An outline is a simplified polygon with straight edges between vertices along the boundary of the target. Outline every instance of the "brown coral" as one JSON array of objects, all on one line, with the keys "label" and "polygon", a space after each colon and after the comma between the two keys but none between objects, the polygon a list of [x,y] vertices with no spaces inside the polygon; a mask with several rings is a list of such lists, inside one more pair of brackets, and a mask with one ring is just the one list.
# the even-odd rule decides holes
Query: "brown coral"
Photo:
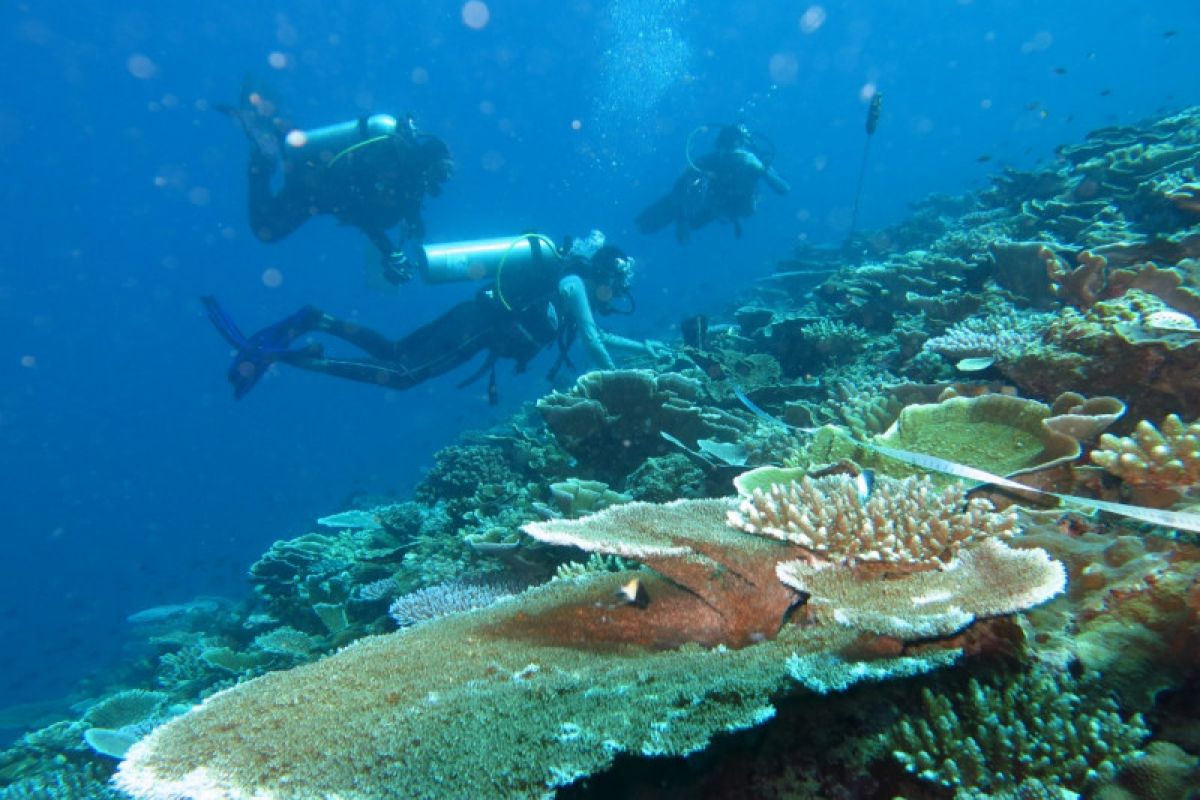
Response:
[{"label": "brown coral", "polygon": [[806,478],[783,485],[774,483],[768,493],[758,489],[728,516],[729,524],[738,529],[791,542],[826,559],[840,563],[877,562],[909,566],[950,562],[963,546],[983,538],[1012,535],[1015,523],[1013,515],[993,513],[990,501],[980,499],[965,500],[965,491],[960,483],[938,490],[926,476],[897,479],[880,476],[866,502],[861,499],[854,478],[846,475],[833,475],[814,479]]},{"label": "brown coral", "polygon": [[1200,482],[1200,421],[1184,424],[1176,414],[1169,414],[1159,429],[1145,419],[1138,423],[1133,436],[1120,438],[1107,433],[1101,437],[1100,446],[1090,454],[1091,460],[1102,468],[1134,486],[1158,489],[1183,489]]},{"label": "brown coral", "polygon": [[794,544],[743,535],[724,524],[730,502],[722,500],[679,500],[665,505],[637,502],[612,507],[578,520],[559,519],[527,524],[523,530],[538,541],[637,560],[671,581],[648,586],[649,603],[645,609],[618,604],[611,608],[563,608],[555,624],[545,626],[547,633],[582,643],[621,642],[653,647],[673,647],[687,642],[738,647],[774,636],[797,598],[775,578],[775,564],[804,555]]}]

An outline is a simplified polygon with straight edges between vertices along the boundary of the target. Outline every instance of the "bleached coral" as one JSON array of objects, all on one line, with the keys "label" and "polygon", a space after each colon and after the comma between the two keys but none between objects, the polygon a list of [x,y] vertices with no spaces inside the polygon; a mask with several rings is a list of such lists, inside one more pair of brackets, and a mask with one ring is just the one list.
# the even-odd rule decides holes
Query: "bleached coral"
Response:
[{"label": "bleached coral", "polygon": [[1200,482],[1200,421],[1194,421],[1185,425],[1177,415],[1169,414],[1159,429],[1145,419],[1139,422],[1132,437],[1122,437],[1106,434],[1101,437],[1100,446],[1089,455],[1093,462],[1132,485],[1168,489],[1185,488]]},{"label": "bleached coral", "polygon": [[792,542],[830,561],[853,563],[864,562],[917,565],[933,562],[949,563],[963,546],[985,538],[1011,535],[1015,528],[1015,516],[1010,513],[996,513],[988,500],[977,498],[966,500],[963,486],[957,483],[940,490],[925,476],[896,479],[880,476],[864,503],[854,478],[843,474],[772,485],[768,493],[758,489],[727,516],[729,524],[736,529]]}]

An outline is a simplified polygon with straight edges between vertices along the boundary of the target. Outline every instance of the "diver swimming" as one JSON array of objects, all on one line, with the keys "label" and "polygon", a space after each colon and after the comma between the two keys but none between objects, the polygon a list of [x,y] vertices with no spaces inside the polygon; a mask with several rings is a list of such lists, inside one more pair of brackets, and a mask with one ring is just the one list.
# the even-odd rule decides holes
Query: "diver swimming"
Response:
[{"label": "diver swimming", "polygon": [[[660,342],[629,339],[601,330],[593,314],[632,313],[634,305],[630,287],[634,262],[596,230],[586,237],[565,240],[561,248],[544,236],[532,234],[509,238],[428,246],[422,264],[434,262],[438,280],[484,280],[485,284],[473,299],[460,303],[432,321],[396,340],[355,322],[339,319],[309,305],[247,338],[213,297],[202,298],[210,320],[236,352],[227,374],[236,398],[244,397],[269,367],[275,363],[400,390],[410,388],[464,364],[483,351],[489,353],[482,366],[459,385],[464,386],[490,372],[488,397],[496,402],[495,365],[499,359],[513,360],[519,373],[541,351],[556,342],[560,352],[548,376],[551,380],[563,365],[570,365],[568,350],[576,337],[581,338],[592,362],[600,369],[615,368],[609,347],[641,352],[656,358],[670,353]],[[293,348],[294,340],[308,333],[325,333],[359,348],[366,356],[351,358],[327,356],[319,343]]]},{"label": "diver swimming", "polygon": [[689,135],[686,150],[688,166],[676,181],[671,191],[645,208],[635,219],[639,232],[650,234],[674,224],[676,238],[681,243],[687,243],[691,232],[717,220],[731,223],[736,237],[742,237],[741,219],[753,215],[757,206],[756,188],[761,178],[776,194],[787,195],[791,186],[773,169],[774,151],[767,140],[741,123],[719,127],[712,150],[693,160],[691,150],[696,135],[712,130],[715,126],[699,126]]},{"label": "diver swimming", "polygon": [[[292,127],[279,116],[276,106],[264,94],[247,86],[238,105],[216,107],[239,122],[251,148],[248,167],[249,220],[254,235],[263,242],[276,242],[288,236],[313,216],[328,215],[365,233],[380,254],[384,277],[395,285],[411,279],[413,272],[411,257],[424,235],[422,204],[425,196],[436,197],[455,170],[448,146],[439,138],[421,131],[411,117],[398,118],[388,114],[370,114],[357,119],[307,130]],[[275,174],[282,168],[283,186],[276,192],[272,185]],[[394,242],[387,231],[400,225],[399,240]]]}]

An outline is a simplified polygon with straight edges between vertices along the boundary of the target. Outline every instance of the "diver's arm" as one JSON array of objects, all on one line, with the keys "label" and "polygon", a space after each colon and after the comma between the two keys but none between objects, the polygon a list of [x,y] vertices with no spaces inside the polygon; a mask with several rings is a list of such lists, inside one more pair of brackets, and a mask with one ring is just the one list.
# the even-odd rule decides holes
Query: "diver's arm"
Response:
[{"label": "diver's arm", "polygon": [[591,359],[600,369],[614,369],[615,365],[605,346],[605,336],[596,324],[587,296],[587,291],[582,279],[575,275],[568,275],[559,281],[559,292],[566,305],[566,311],[575,321],[578,332]]},{"label": "diver's arm", "polygon": [[642,341],[621,336],[601,330],[600,335],[605,345],[617,348],[648,355],[655,358],[671,357],[671,349],[663,343],[658,341],[649,339]]},{"label": "diver's arm", "polygon": [[568,275],[559,282],[559,292],[566,302],[568,312],[575,319],[578,331],[594,363],[604,369],[614,369],[615,365],[607,348],[611,347],[646,354],[654,358],[670,357],[672,353],[668,346],[655,340],[640,341],[601,330],[595,321],[587,296],[586,286],[578,276]]},{"label": "diver's arm", "polygon": [[790,185],[771,167],[766,165],[754,154],[747,151],[739,151],[745,164],[758,173],[772,190],[778,194],[785,195],[790,194]]},{"label": "diver's arm", "polygon": [[776,173],[772,167],[765,167],[761,174],[764,180],[771,189],[780,195],[786,195],[790,193],[790,185]]},{"label": "diver's arm", "polygon": [[390,238],[384,230],[376,227],[362,227],[361,229],[368,237],[372,243],[379,251],[385,264],[397,249],[393,244]]}]

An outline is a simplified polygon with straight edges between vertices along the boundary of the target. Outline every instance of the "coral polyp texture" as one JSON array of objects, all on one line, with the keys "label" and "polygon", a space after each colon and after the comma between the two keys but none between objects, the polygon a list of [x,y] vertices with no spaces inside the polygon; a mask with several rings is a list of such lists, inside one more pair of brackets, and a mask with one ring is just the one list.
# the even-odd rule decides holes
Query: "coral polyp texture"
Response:
[{"label": "coral polyp texture", "polygon": [[777,538],[800,546],[824,559],[840,562],[881,562],[900,565],[923,565],[932,562],[949,563],[965,545],[990,537],[1012,536],[1016,523],[1012,513],[996,513],[988,500],[977,498],[967,500],[961,483],[939,489],[925,476],[895,479],[880,475],[866,501],[860,497],[857,480],[844,474],[773,484],[767,492],[758,489],[728,514],[728,523],[739,530]]},{"label": "coral polyp texture", "polygon": [[1176,415],[1170,414],[1158,428],[1145,419],[1139,422],[1133,435],[1129,437],[1119,437],[1108,434],[1102,435],[1099,447],[1089,455],[1093,462],[1133,486],[1146,486],[1163,489],[1178,489],[1190,487],[1200,482],[1200,420],[1186,424]]},{"label": "coral polyp texture", "polygon": [[1124,718],[1113,700],[1064,674],[1039,670],[992,685],[972,679],[963,691],[943,693],[922,689],[923,714],[903,718],[887,736],[888,745],[905,768],[924,780],[960,790],[956,797],[974,796],[963,790],[994,792],[1021,790],[1026,797],[1038,786],[1080,791],[1112,778],[1126,761],[1142,756],[1139,745],[1149,732],[1138,715]]},{"label": "coral polyp texture", "polygon": [[950,326],[942,335],[931,338],[924,343],[924,349],[957,359],[980,357],[1006,358],[1022,352],[1038,342],[1051,319],[1051,315],[1026,312],[1005,311],[978,317],[972,317]]},{"label": "coral polyp texture", "polygon": [[952,635],[978,618],[999,616],[1032,608],[1060,593],[1065,585],[1065,569],[1040,549],[1011,549],[997,539],[987,539],[963,551],[942,568],[872,579],[850,570],[798,560],[781,564],[776,570],[782,582],[809,596],[808,604],[814,616],[827,616],[837,622],[868,633],[905,640]]}]

